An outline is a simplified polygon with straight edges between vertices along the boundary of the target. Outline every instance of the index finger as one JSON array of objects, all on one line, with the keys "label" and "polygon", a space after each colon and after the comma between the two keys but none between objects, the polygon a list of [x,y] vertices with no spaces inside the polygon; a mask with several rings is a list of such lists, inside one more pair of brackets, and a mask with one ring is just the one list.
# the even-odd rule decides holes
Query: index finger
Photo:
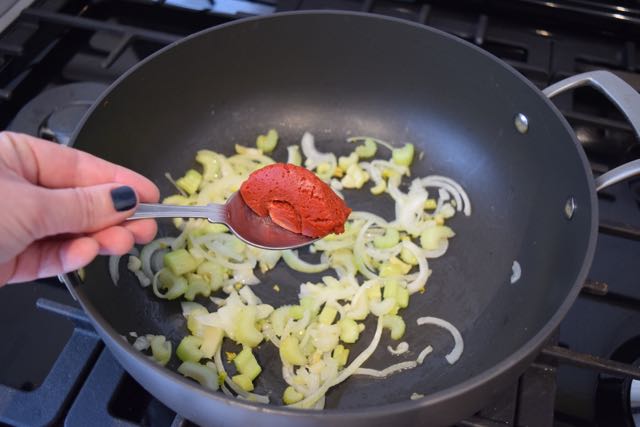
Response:
[{"label": "index finger", "polygon": [[159,191],[156,185],[145,177],[131,170],[99,158],[83,151],[42,140],[23,134],[4,132],[0,136],[0,143],[7,144],[15,150],[24,172],[29,176],[24,176],[31,181],[48,188],[67,188],[89,186],[108,183],[117,183],[132,186],[136,191],[141,202],[157,202],[159,198]]}]

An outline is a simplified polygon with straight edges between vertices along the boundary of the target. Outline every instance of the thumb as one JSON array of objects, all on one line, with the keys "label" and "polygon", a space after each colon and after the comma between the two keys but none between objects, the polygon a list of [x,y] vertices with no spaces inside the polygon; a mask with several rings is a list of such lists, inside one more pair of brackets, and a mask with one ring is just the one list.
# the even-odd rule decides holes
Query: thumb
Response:
[{"label": "thumb", "polygon": [[35,212],[37,216],[35,223],[37,230],[38,238],[65,233],[84,233],[97,231],[122,222],[132,214],[133,209],[137,206],[138,198],[135,191],[130,186],[119,186],[112,184],[103,184],[94,186],[44,190],[38,202],[38,207]]}]

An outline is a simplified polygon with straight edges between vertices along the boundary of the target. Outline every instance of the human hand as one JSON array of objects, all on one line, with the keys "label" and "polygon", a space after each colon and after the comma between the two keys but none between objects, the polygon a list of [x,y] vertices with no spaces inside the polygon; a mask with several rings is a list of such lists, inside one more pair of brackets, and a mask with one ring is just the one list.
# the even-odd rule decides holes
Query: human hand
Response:
[{"label": "human hand", "polygon": [[158,202],[159,190],[150,180],[130,170],[77,150],[22,134],[1,132],[0,139],[0,286],[6,283],[26,281],[72,271],[85,266],[98,255],[120,255],[129,251],[134,243],[144,244],[152,240],[158,230],[155,220],[123,221],[132,214],[137,202]]}]

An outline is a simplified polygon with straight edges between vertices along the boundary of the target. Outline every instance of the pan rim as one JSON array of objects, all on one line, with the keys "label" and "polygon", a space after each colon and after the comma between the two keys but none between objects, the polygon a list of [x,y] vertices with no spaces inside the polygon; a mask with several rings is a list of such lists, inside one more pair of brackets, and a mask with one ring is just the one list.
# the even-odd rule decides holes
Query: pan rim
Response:
[{"label": "pan rim", "polygon": [[[307,419],[321,417],[324,423],[335,418],[349,416],[365,419],[376,419],[419,410],[458,398],[501,376],[518,365],[535,357],[546,340],[559,325],[573,304],[590,269],[595,253],[597,241],[598,207],[595,187],[587,157],[574,132],[562,114],[544,94],[513,67],[477,46],[433,27],[403,19],[362,12],[331,10],[309,10],[307,11],[279,12],[273,14],[243,18],[211,27],[190,35],[158,50],[129,69],[109,86],[89,109],[73,133],[69,145],[73,146],[78,136],[93,113],[108,95],[124,80],[148,63],[165,52],[202,35],[226,28],[262,20],[279,19],[300,15],[305,16],[314,15],[343,16],[393,22],[431,33],[463,45],[484,56],[509,72],[523,83],[551,109],[573,142],[582,166],[589,191],[589,206],[585,206],[591,214],[589,237],[581,267],[571,288],[554,314],[539,331],[517,350],[490,368],[455,385],[428,395],[418,400],[408,400],[376,406],[343,409],[329,408],[322,410],[298,409],[246,401],[229,397],[221,393],[213,393],[168,369],[158,369],[158,374],[167,375],[175,382],[195,393],[204,393],[208,399],[214,399],[220,403],[250,411],[289,417],[294,416]],[[77,285],[68,273],[60,276],[85,311],[103,339],[112,343],[149,369],[157,369],[157,365],[131,346],[123,346],[119,341],[121,337],[93,306],[89,299],[82,296],[73,288]]]}]

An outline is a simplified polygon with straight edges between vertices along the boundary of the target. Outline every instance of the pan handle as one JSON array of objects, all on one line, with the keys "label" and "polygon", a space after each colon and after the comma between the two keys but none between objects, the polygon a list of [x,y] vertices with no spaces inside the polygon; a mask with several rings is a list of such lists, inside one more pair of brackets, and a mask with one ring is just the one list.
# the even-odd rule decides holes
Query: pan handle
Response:
[{"label": "pan handle", "polygon": [[[543,90],[544,94],[550,98],[556,95],[578,87],[589,86],[604,94],[611,102],[615,104],[629,121],[638,139],[640,139],[640,94],[632,87],[623,80],[611,72],[600,70],[579,74],[557,82]],[[595,179],[596,192],[636,175],[640,175],[640,158],[613,169],[604,174]]]}]

